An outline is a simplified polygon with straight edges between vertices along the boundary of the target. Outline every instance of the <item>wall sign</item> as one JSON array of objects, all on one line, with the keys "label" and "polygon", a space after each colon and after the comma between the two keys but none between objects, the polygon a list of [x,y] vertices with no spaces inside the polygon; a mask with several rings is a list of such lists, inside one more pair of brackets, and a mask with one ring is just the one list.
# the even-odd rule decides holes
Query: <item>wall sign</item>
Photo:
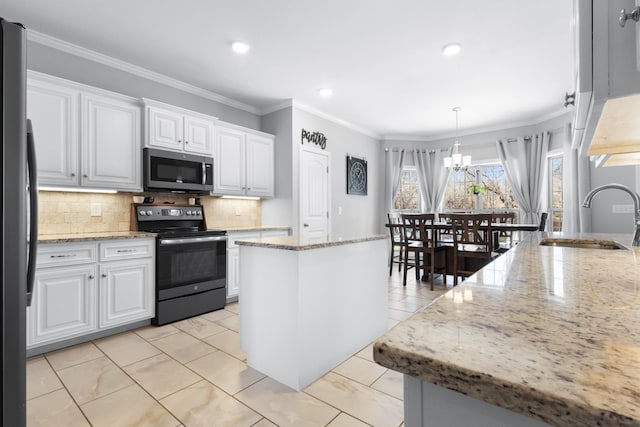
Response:
[{"label": "wall sign", "polygon": [[309,143],[315,144],[324,150],[326,147],[326,143],[327,139],[326,139],[325,135],[319,132],[312,132],[302,129],[301,139],[301,143],[304,144],[305,139]]},{"label": "wall sign", "polygon": [[360,195],[367,195],[367,162],[365,159],[361,159],[347,155],[347,194]]}]

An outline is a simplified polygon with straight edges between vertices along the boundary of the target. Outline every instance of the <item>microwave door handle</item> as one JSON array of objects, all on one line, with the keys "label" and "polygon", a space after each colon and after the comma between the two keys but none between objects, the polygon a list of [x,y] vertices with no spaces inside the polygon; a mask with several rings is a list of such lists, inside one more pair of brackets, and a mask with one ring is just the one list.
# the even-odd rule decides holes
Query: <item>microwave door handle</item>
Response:
[{"label": "microwave door handle", "polygon": [[35,280],[35,273],[38,236],[38,196],[37,171],[35,145],[32,128],[31,121],[27,119],[27,159],[29,186],[29,204],[30,208],[29,213],[30,218],[29,239],[28,245],[29,249],[27,271],[27,306],[31,305]]},{"label": "microwave door handle", "polygon": [[201,165],[202,169],[202,185],[206,185],[206,163],[204,162],[203,161]]}]

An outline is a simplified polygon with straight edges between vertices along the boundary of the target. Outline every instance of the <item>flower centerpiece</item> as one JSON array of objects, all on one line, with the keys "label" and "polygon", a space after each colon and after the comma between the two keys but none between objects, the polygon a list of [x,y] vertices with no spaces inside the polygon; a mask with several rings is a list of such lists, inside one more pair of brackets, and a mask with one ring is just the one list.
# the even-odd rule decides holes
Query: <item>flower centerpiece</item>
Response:
[{"label": "flower centerpiece", "polygon": [[487,192],[488,188],[483,184],[473,184],[468,187],[468,193],[476,195],[480,194],[484,194]]}]

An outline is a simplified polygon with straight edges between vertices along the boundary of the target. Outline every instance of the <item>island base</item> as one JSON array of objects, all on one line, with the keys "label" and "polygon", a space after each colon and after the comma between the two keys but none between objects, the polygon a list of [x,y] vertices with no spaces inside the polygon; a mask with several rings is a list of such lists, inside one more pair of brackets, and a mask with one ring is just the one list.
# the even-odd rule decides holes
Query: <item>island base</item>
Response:
[{"label": "island base", "polygon": [[240,344],[247,354],[247,365],[298,391],[304,388],[386,332],[388,297],[386,271],[386,240],[376,240],[301,251],[240,245]]}]

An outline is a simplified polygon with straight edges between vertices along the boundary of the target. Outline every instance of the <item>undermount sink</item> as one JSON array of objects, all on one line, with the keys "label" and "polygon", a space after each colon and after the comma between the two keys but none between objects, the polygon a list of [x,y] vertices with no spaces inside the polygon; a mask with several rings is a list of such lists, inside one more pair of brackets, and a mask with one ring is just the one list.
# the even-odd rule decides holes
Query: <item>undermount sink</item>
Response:
[{"label": "undermount sink", "polygon": [[542,246],[552,246],[576,248],[591,249],[605,249],[610,250],[621,249],[625,250],[629,248],[615,241],[609,240],[583,239],[557,238],[544,238],[538,243]]}]

